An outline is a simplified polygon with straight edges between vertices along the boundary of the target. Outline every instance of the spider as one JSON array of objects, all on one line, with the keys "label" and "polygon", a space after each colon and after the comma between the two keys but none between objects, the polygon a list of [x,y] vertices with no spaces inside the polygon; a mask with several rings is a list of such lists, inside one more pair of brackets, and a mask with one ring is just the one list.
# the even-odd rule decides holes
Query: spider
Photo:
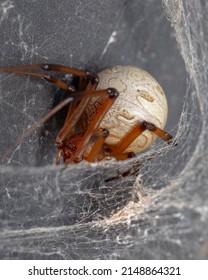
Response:
[{"label": "spider", "polygon": [[[22,66],[1,68],[0,72],[15,73],[39,77],[44,79],[67,92],[69,97],[60,103],[44,116],[39,119],[16,140],[13,147],[21,143],[22,140],[30,135],[36,128],[42,124],[58,111],[65,106],[69,106],[65,122],[56,139],[57,152],[56,159],[56,165],[62,161],[66,164],[73,163],[77,163],[83,160],[90,162],[96,162],[112,157],[118,160],[124,160],[128,158],[133,157],[139,152],[147,148],[155,141],[158,136],[169,143],[171,142],[172,136],[163,130],[166,121],[168,109],[165,95],[161,87],[155,79],[147,72],[138,68],[130,66],[116,66],[105,70],[97,74],[92,72],[71,68],[63,65],[49,64],[23,65]],[[79,77],[79,82],[77,88],[54,76],[46,74],[44,72],[54,71],[73,75]],[[11,147],[4,153],[3,157],[7,156],[11,151]],[[34,70],[43,70],[43,72],[38,72]]]}]

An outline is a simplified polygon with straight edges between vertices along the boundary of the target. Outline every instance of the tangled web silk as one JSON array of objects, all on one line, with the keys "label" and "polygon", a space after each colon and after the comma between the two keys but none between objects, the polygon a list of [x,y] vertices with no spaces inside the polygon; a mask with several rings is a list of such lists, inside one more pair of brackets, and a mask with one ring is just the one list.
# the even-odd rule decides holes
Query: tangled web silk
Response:
[{"label": "tangled web silk", "polygon": [[[1,208],[0,212],[1,218],[0,249],[2,258],[89,259],[95,258],[116,259],[141,259],[188,258],[192,259],[208,257],[207,243],[208,239],[208,210],[206,206],[208,197],[207,182],[208,155],[207,144],[208,119],[207,108],[207,95],[208,17],[208,5],[206,1],[162,0],[164,12],[174,31],[174,35],[187,70],[187,88],[182,110],[175,133],[178,147],[170,147],[161,142],[154,144],[150,150],[134,159],[123,162],[107,162],[91,165],[84,163],[67,167],[58,167],[53,164],[53,159],[55,152],[52,141],[45,140],[44,135],[49,131],[37,132],[18,148],[14,157],[5,165],[1,166],[0,175],[1,181],[0,200]],[[24,111],[27,107],[39,102],[40,97],[35,95],[32,99],[26,97],[20,110]],[[21,130],[15,123],[15,118],[11,115],[11,122],[8,126],[12,133],[20,134]],[[29,115],[18,120],[27,126],[33,119],[31,110]],[[37,166],[38,156],[34,157],[33,148],[45,155],[41,160],[41,166]],[[131,166],[139,167],[139,171],[130,176],[124,176]],[[1,110],[7,110],[7,101],[10,97],[6,95],[3,100],[4,104]],[[7,11],[12,10],[13,1],[4,1],[7,5]],[[16,93],[16,104],[22,104],[22,98]],[[25,154],[29,162],[31,166],[26,166],[24,159]],[[3,22],[7,16],[0,10],[1,17]],[[44,112],[43,103],[39,103],[39,108]],[[31,86],[28,82],[25,86],[28,92]],[[46,85],[39,84],[40,89]],[[9,132],[3,129],[2,134]]]}]

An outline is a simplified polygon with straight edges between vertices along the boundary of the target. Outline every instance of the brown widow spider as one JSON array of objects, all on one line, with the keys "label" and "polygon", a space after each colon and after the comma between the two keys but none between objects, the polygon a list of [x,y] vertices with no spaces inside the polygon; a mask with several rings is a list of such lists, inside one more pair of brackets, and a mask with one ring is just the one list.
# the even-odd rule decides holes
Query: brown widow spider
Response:
[{"label": "brown widow spider", "polygon": [[[8,156],[13,148],[18,145],[36,129],[53,115],[65,106],[69,105],[69,107],[65,122],[56,139],[57,152],[56,159],[56,164],[60,164],[62,158],[65,164],[72,163],[77,163],[83,160],[90,162],[96,162],[108,158],[114,158],[118,160],[124,160],[147,148],[158,136],[169,143],[172,138],[172,136],[163,130],[167,116],[167,103],[165,95],[162,89],[155,79],[148,73],[135,67],[127,66],[116,66],[105,70],[97,74],[90,72],[61,65],[49,64],[38,64],[34,65],[1,68],[0,72],[15,73],[39,77],[44,79],[65,91],[70,95],[67,98],[38,120],[19,137],[17,139],[12,148],[7,149],[2,158]],[[77,88],[73,87],[57,77],[34,71],[36,70],[53,71],[70,74],[79,77],[79,83]]]}]

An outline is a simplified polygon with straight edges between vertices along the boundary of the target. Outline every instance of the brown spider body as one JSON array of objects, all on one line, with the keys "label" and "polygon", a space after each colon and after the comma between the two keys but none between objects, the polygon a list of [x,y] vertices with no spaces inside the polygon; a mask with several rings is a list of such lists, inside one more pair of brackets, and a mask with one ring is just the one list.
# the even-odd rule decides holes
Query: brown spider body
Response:
[{"label": "brown spider body", "polygon": [[78,133],[80,134],[76,134],[68,138],[67,138],[58,146],[57,147],[61,152],[62,158],[63,156],[63,161],[65,162],[69,159],[76,153],[78,144],[81,140],[83,136],[83,133]]},{"label": "brown spider body", "polygon": [[[68,93],[69,97],[36,122],[19,137],[14,144],[16,146],[20,144],[23,139],[27,137],[40,125],[65,106],[70,104],[67,116],[63,127],[60,131],[56,139],[56,145],[58,149],[55,163],[59,164],[62,158],[64,163],[77,163],[83,160],[94,162],[102,160],[108,157],[113,157],[119,160],[126,159],[145,149],[154,142],[157,136],[161,137],[164,141],[170,141],[172,136],[163,130],[167,117],[167,103],[165,95],[162,89],[155,79],[148,73],[135,67],[125,66],[116,66],[105,70],[97,75],[89,72],[61,65],[47,64],[36,64],[38,65],[21,66],[17,67],[1,68],[0,72],[16,73],[33,76],[37,76],[44,79],[62,89]],[[80,77],[80,82],[77,89],[58,78],[34,71],[34,69],[41,69],[45,71],[56,71],[74,75]],[[12,149],[10,148],[4,153],[3,158],[9,154]]]}]

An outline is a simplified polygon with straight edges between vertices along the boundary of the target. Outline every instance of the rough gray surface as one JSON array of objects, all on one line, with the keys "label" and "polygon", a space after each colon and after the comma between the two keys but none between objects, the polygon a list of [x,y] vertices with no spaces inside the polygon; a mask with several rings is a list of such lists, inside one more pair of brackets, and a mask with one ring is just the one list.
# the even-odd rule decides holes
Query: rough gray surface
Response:
[{"label": "rough gray surface", "polygon": [[[153,0],[143,1],[60,1],[42,1],[0,1],[0,16],[1,66],[48,62],[64,64],[96,71],[117,64],[131,64],[145,69],[153,74],[163,87],[168,99],[170,109],[167,130],[174,129],[179,121],[177,137],[179,144],[176,148],[168,147],[161,142],[153,146],[151,153],[160,152],[156,158],[143,164],[139,173],[142,177],[142,184],[135,176],[123,178],[117,175],[128,168],[133,162],[90,166],[86,164],[72,166],[66,169],[58,168],[54,165],[54,139],[63,118],[62,112],[48,122],[43,129],[35,133],[19,147],[9,159],[5,160],[0,171],[1,186],[0,191],[0,258],[21,259],[156,259],[207,258],[208,227],[206,202],[208,196],[207,183],[206,158],[203,167],[192,160],[199,143],[203,125],[200,108],[194,85],[189,90],[191,98],[185,99],[183,112],[180,119],[186,87],[186,75],[183,61],[180,56],[173,30],[165,17],[161,2]],[[64,95],[42,80],[14,75],[1,74],[0,109],[1,128],[0,147],[1,151],[42,114],[58,102],[57,95],[62,99]],[[145,155],[137,159],[136,162],[147,159]],[[175,0],[166,5],[174,6]],[[193,166],[198,166],[196,175]],[[199,163],[202,158],[200,154],[197,159]]]}]

